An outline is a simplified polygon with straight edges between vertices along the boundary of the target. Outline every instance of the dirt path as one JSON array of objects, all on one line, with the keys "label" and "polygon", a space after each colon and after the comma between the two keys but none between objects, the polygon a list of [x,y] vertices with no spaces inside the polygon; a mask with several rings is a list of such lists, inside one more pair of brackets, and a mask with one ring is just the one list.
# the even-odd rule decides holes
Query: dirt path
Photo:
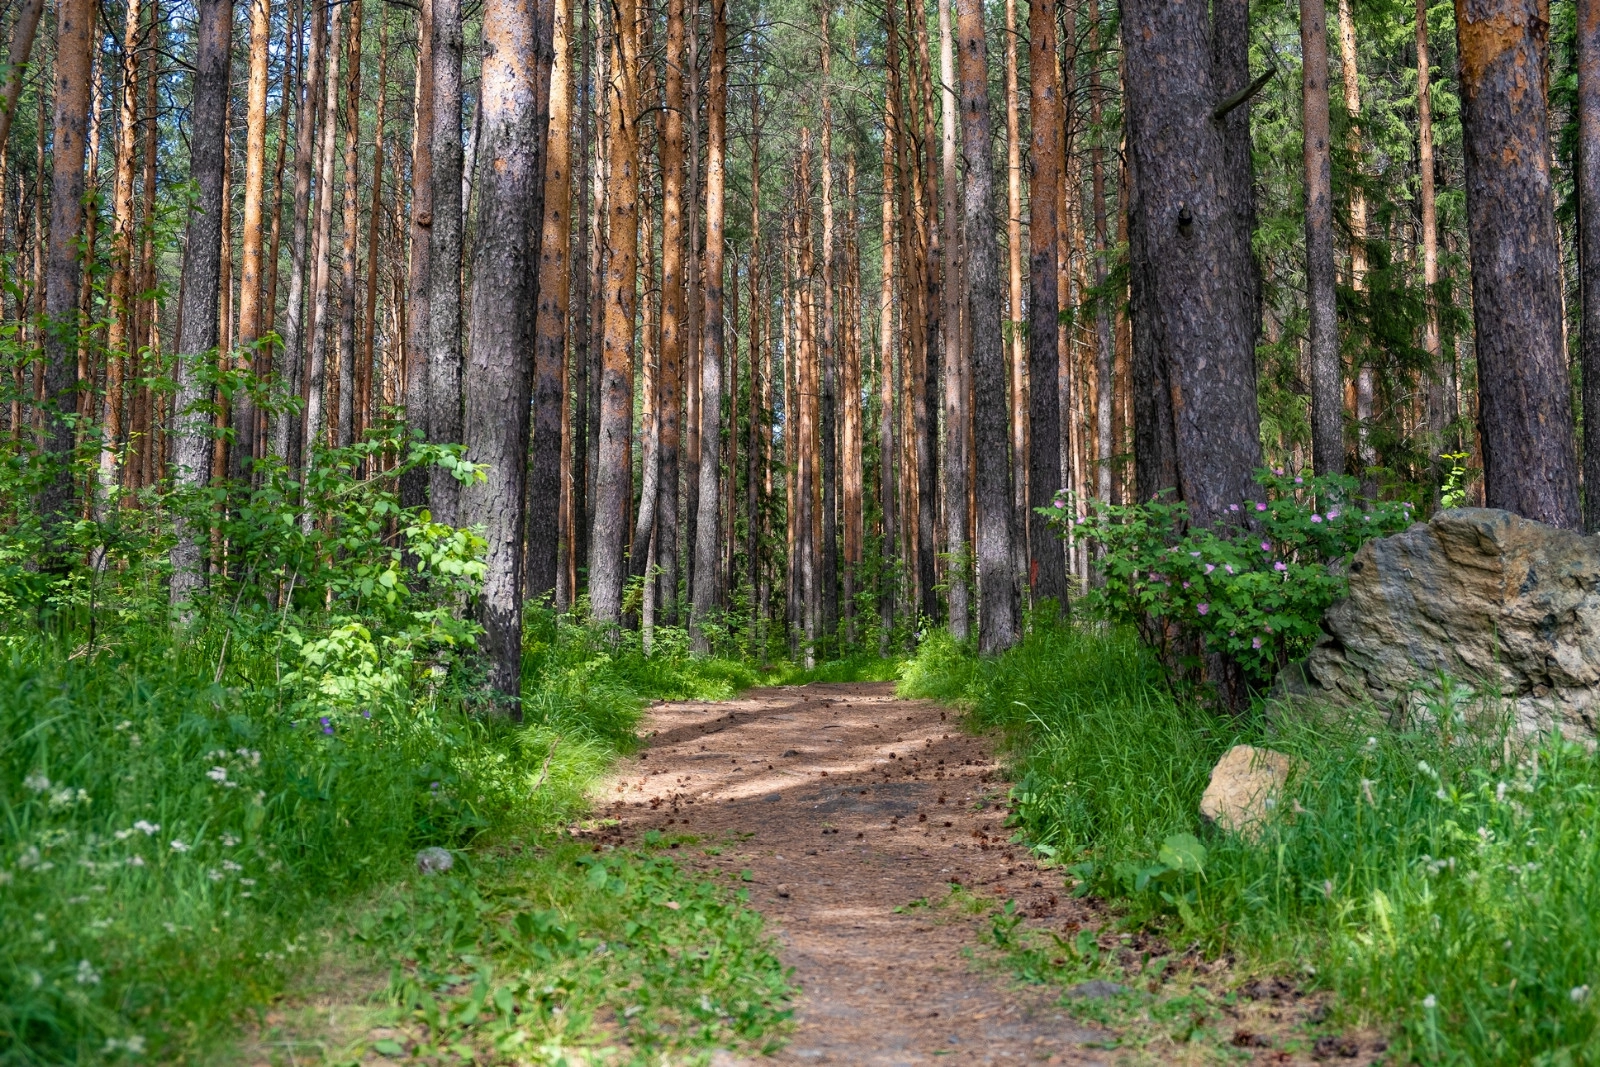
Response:
[{"label": "dirt path", "polygon": [[[735,702],[660,705],[650,710],[649,749],[620,768],[610,787],[619,840],[632,841],[649,830],[696,835],[702,846],[682,851],[686,866],[748,872],[752,904],[767,915],[802,991],[793,1039],[774,1062],[879,1065],[939,1063],[1103,1063],[1110,1055],[1089,1046],[1110,1037],[1073,1021],[1044,993],[1011,989],[1003,976],[982,974],[964,956],[989,918],[903,906],[944,897],[954,881],[976,893],[1012,899],[1040,920],[1086,906],[1061,900],[1060,880],[1037,870],[1024,850],[1007,844],[1003,807],[1006,787],[984,742],[961,733],[937,704],[894,700],[891,684],[838,684],[751,691]],[[731,837],[737,842],[708,857],[704,845]]]}]

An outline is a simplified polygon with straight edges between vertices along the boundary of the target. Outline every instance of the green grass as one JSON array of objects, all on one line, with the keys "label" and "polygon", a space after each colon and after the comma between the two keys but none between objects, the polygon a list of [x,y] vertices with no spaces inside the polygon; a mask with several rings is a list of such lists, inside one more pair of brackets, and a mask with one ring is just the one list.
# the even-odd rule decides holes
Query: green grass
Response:
[{"label": "green grass", "polygon": [[[1007,730],[1018,777],[1012,800],[1019,833],[1094,889],[1120,900],[1131,921],[1243,954],[1255,966],[1302,976],[1337,993],[1346,1018],[1392,1030],[1399,1054],[1426,1063],[1600,1063],[1600,945],[1600,761],[1590,750],[1549,737],[1532,746],[1514,743],[1494,721],[1469,722],[1446,681],[1431,695],[1429,721],[1393,731],[1367,715],[1347,714],[1321,724],[1301,718],[1223,720],[1173,700],[1151,660],[1127,632],[1041,627],[1003,658],[981,661],[944,639],[930,641],[904,671],[904,694],[957,700],[969,708],[973,725]],[[1215,759],[1236,741],[1270,745],[1304,761],[1277,818],[1255,842],[1201,827],[1197,803]],[[1178,834],[1200,834],[1205,847],[1197,865],[1162,862],[1162,845]]]},{"label": "green grass", "polygon": [[[397,690],[323,715],[276,682],[288,669],[274,617],[207,619],[183,639],[137,615],[101,623],[91,645],[82,626],[14,627],[0,632],[0,1017],[0,1064],[205,1061],[229,1040],[242,1013],[291,989],[311,971],[328,931],[374,893],[410,883],[417,849],[437,845],[453,850],[473,876],[450,883],[497,899],[520,880],[515,863],[479,860],[510,842],[541,841],[586,810],[588,790],[617,754],[632,748],[643,701],[666,697],[724,698],[757,678],[739,663],[598,647],[585,632],[544,614],[530,619],[524,724],[483,712],[466,663],[423,691]],[[754,916],[729,903],[707,931],[733,931],[755,946]],[[735,972],[723,982],[770,981],[759,951],[726,957]],[[605,926],[576,896],[586,882],[556,879],[572,912],[580,930]],[[617,861],[615,877],[654,884],[671,880],[653,861]],[[712,987],[660,980],[658,998],[698,998]],[[725,1032],[745,1039],[775,1018],[762,1010]],[[641,953],[660,946],[652,929],[630,936]],[[614,914],[634,898],[604,898]],[[679,875],[685,899],[701,891]]]}]

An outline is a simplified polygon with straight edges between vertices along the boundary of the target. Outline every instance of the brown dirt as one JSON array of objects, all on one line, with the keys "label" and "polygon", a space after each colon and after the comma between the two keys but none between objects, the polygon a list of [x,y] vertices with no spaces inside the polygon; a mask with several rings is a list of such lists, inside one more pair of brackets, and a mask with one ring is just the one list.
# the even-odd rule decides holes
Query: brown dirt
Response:
[{"label": "brown dirt", "polygon": [[[1148,1012],[1114,1032],[1073,1017],[1053,990],[1012,984],[1000,968],[982,966],[981,933],[992,919],[956,905],[923,909],[912,902],[949,900],[952,883],[992,901],[1015,900],[1031,926],[1071,935],[1084,926],[1099,929],[1102,946],[1120,948],[1103,904],[1069,897],[1060,873],[1039,869],[1026,850],[1008,843],[1004,806],[1007,788],[989,740],[958,730],[954,714],[934,703],[896,700],[890,683],[863,683],[753,690],[733,702],[659,704],[650,710],[647,751],[621,765],[607,786],[610,807],[596,811],[618,821],[599,836],[616,844],[636,843],[648,830],[698,839],[677,847],[686,867],[746,877],[751,904],[765,914],[800,990],[794,1034],[772,1063],[865,1065],[1250,1061],[1265,1063],[1372,1062],[1382,1043],[1368,1033],[1312,1054],[1305,1024],[1325,1010],[1322,1000],[1284,985],[1285,996],[1258,997],[1248,985],[1228,1004],[1222,992],[1242,980],[1226,966],[1185,954],[1181,971],[1216,1005],[1208,1050],[1171,1036]],[[1121,957],[1137,959],[1122,934]]]}]

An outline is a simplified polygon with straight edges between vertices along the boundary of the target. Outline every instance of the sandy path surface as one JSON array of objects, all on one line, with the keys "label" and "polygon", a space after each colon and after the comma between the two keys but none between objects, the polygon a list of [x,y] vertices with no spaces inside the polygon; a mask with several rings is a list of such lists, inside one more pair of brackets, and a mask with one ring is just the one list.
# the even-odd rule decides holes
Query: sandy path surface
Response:
[{"label": "sandy path surface", "polygon": [[646,726],[650,748],[621,767],[610,784],[610,815],[620,820],[617,837],[630,842],[649,830],[696,835],[700,843],[680,849],[685,866],[749,873],[750,902],[767,916],[801,990],[793,1039],[772,1062],[889,1065],[943,1063],[1103,1063],[1111,1054],[1090,1046],[1112,1037],[1072,1021],[1042,990],[1016,989],[1001,975],[981,972],[965,954],[989,922],[948,907],[932,911],[906,904],[944,898],[953,882],[981,894],[1015,900],[1031,917],[1068,922],[1083,903],[1061,899],[1060,880],[1036,869],[1025,850],[1007,844],[1003,810],[1006,789],[985,741],[962,734],[938,704],[894,700],[892,684],[870,683],[755,690],[731,702],[657,705]]}]

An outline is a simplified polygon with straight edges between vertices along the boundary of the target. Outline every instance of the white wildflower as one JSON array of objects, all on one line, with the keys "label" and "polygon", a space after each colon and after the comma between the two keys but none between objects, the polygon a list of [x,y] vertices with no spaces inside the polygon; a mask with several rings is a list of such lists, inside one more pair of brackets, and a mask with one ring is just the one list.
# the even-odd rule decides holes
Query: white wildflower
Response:
[{"label": "white wildflower", "polygon": [[1437,1007],[1437,1000],[1435,995],[1430,993],[1423,998],[1422,1005],[1424,1008],[1431,1011]]},{"label": "white wildflower", "polygon": [[83,985],[94,985],[100,983],[101,977],[88,960],[84,959],[79,962],[75,978],[77,983]]},{"label": "white wildflower", "polygon": [[234,847],[239,843],[239,839],[235,836],[231,834],[224,834],[222,838],[222,844],[226,847]]},{"label": "white wildflower", "polygon": [[135,867],[141,867],[145,866],[145,861],[142,856],[136,854],[129,857],[126,862],[128,866]]},{"label": "white wildflower", "polygon": [[190,846],[181,840],[175,839],[170,842],[171,851],[182,853],[189,851]]},{"label": "white wildflower", "polygon": [[247,886],[252,886],[256,885],[256,880],[252,878],[240,878],[240,884]]},{"label": "white wildflower", "polygon": [[207,771],[207,777],[219,783],[227,782],[228,771],[226,767],[218,765],[213,767]]},{"label": "white wildflower", "polygon": [[160,825],[156,824],[140,819],[133,826],[134,829],[140,831],[148,836],[152,836],[160,831]]},{"label": "white wildflower", "polygon": [[1590,991],[1590,987],[1586,984],[1573,988],[1570,992],[1569,996],[1573,1003],[1580,1003],[1588,998]]},{"label": "white wildflower", "polygon": [[1442,786],[1435,793],[1436,798],[1442,801],[1447,801],[1450,799],[1449,794]]},{"label": "white wildflower", "polygon": [[224,879],[225,875],[222,871],[215,869],[207,869],[207,877],[214,882],[218,882]]},{"label": "white wildflower", "polygon": [[235,872],[242,871],[243,867],[239,864],[230,860],[224,860],[221,865],[224,870],[231,872]]},{"label": "white wildflower", "polygon": [[48,791],[51,784],[49,779],[45,775],[36,772],[25,778],[23,783],[24,787],[35,793],[42,793]]}]

